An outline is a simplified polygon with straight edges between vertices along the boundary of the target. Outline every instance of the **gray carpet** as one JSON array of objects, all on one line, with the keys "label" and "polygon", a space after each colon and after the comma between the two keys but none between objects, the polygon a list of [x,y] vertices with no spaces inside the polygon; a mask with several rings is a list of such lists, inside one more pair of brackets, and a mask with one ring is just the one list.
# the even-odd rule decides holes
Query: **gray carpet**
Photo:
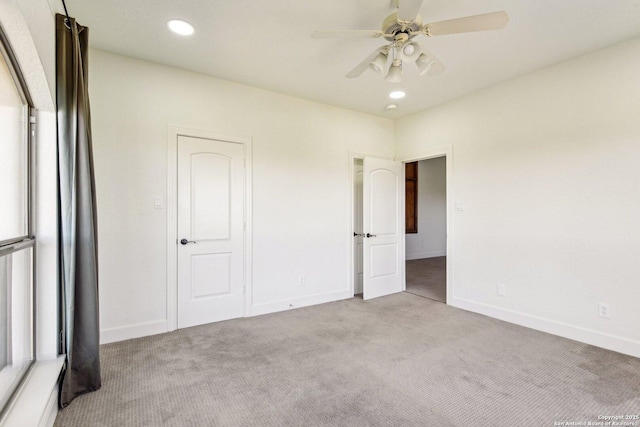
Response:
[{"label": "gray carpet", "polygon": [[103,389],[80,397],[57,416],[55,426],[507,426],[553,426],[555,421],[596,422],[598,415],[640,414],[640,360],[460,310],[407,293],[367,301],[353,299],[274,314],[195,327],[165,334],[101,346]]},{"label": "gray carpet", "polygon": [[421,296],[442,302],[446,302],[446,257],[432,257],[434,258],[419,259],[406,261],[406,291]]}]

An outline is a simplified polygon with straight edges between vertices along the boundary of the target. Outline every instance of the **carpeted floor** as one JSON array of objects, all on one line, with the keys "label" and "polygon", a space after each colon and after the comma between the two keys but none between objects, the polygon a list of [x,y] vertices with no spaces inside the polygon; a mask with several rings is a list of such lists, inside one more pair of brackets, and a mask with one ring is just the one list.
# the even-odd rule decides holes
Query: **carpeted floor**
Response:
[{"label": "carpeted floor", "polygon": [[598,415],[640,414],[640,360],[449,307],[408,293],[403,293],[367,301],[353,299],[262,316],[234,320],[180,330],[175,332],[102,346],[103,389],[80,397],[58,415],[55,426],[180,426],[553,426],[555,421],[598,422]]},{"label": "carpeted floor", "polygon": [[406,261],[406,291],[421,296],[442,302],[446,302],[446,257],[432,257],[434,258],[419,259]]}]

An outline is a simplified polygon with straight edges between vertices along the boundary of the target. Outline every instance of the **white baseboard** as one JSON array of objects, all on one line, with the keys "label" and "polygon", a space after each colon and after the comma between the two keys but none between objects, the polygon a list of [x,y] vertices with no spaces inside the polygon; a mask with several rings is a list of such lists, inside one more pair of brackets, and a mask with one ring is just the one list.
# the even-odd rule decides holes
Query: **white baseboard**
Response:
[{"label": "white baseboard", "polygon": [[408,260],[413,260],[420,259],[437,257],[446,256],[446,250],[441,250],[443,251],[432,251],[428,252],[412,253],[406,253],[405,255],[405,259]]},{"label": "white baseboard", "polygon": [[100,334],[100,343],[103,344],[148,336],[168,332],[167,319],[160,320],[116,327],[111,328],[101,329]]},{"label": "white baseboard", "polygon": [[308,306],[320,304],[345,299],[351,298],[354,296],[347,290],[333,292],[313,295],[278,301],[261,304],[254,304],[248,317],[253,316],[272,313]]},{"label": "white baseboard", "polygon": [[[339,291],[283,300],[262,304],[252,305],[250,313],[247,313],[247,317],[277,312],[292,309],[335,301],[353,297],[348,290]],[[101,329],[100,343],[104,344],[169,332],[167,319],[161,320],[110,328]]]},{"label": "white baseboard", "polygon": [[622,337],[615,336],[569,324],[535,316],[453,296],[455,297],[448,303],[454,307],[481,314],[511,323],[581,342],[610,350],[640,358],[640,342]]}]

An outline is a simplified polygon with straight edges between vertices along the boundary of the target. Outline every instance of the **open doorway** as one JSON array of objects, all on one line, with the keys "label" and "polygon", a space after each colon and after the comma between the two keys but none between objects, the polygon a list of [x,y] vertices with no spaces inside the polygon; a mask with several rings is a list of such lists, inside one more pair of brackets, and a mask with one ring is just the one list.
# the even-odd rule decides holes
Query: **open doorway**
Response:
[{"label": "open doorway", "polygon": [[447,302],[447,160],[444,156],[415,161],[405,164],[406,194],[406,217],[405,222],[406,228],[405,245],[406,291],[410,293],[445,303]]},{"label": "open doorway", "polygon": [[363,159],[355,157],[353,167],[354,174],[353,179],[353,215],[353,252],[354,294],[355,297],[362,298],[363,290],[363,212]]}]

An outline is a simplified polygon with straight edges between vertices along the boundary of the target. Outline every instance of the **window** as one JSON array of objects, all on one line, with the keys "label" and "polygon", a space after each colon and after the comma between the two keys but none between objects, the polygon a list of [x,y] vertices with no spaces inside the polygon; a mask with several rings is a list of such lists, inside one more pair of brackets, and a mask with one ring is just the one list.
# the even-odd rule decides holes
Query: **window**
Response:
[{"label": "window", "polygon": [[0,217],[0,411],[4,408],[33,364],[35,348],[34,341],[34,276],[35,242],[32,217],[32,203],[33,185],[31,160],[32,156],[32,139],[30,119],[32,115],[31,103],[16,62],[4,35],[0,30]]}]

